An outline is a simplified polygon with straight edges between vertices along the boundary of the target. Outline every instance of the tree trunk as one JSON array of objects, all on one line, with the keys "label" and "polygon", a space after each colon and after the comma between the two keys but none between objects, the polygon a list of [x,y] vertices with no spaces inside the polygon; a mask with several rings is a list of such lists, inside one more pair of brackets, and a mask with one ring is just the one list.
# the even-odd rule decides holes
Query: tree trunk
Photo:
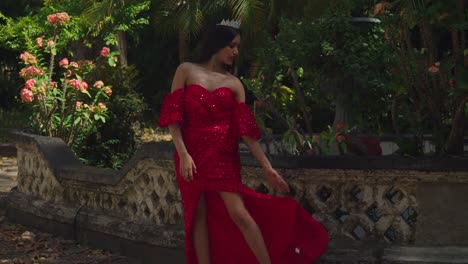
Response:
[{"label": "tree trunk", "polygon": [[185,62],[189,60],[189,51],[190,35],[187,33],[181,30],[179,32],[179,61],[180,63]]},{"label": "tree trunk", "polygon": [[459,105],[452,123],[452,126],[450,134],[447,145],[447,153],[457,155],[463,154],[464,150],[464,132],[466,124],[465,105],[468,100],[464,99]]},{"label": "tree trunk", "polygon": [[293,85],[296,93],[297,103],[299,104],[299,108],[301,109],[303,117],[307,132],[311,135],[312,132],[311,118],[308,112],[306,107],[305,96],[301,89],[298,81],[298,77],[296,71],[292,68],[290,68],[291,77],[293,78]]},{"label": "tree trunk", "polygon": [[74,60],[76,61],[85,60],[88,56],[88,49],[84,44],[82,41],[76,41],[72,43],[73,57]]},{"label": "tree trunk", "polygon": [[337,122],[342,122],[346,125],[350,125],[351,122],[355,121],[355,117],[352,112],[351,105],[351,94],[354,88],[354,85],[352,77],[347,76],[345,77],[337,77],[335,92],[335,115],[333,123],[333,127],[336,128]]},{"label": "tree trunk", "polygon": [[348,125],[350,121],[350,117],[349,112],[347,108],[347,100],[346,95],[342,93],[338,93],[336,96],[335,103],[335,115],[333,125],[335,128],[337,122],[342,122],[347,125]]},{"label": "tree trunk", "polygon": [[123,31],[119,30],[118,32],[117,30],[117,47],[119,51],[120,55],[119,56],[120,61],[120,65],[123,69],[124,68],[128,66],[127,50],[127,42],[126,33]]},{"label": "tree trunk", "polygon": [[398,140],[402,139],[401,138],[401,133],[398,121],[397,119],[398,115],[397,110],[398,106],[397,103],[398,103],[396,94],[395,96],[394,94],[391,107],[391,112],[392,122],[393,128],[397,136]]}]

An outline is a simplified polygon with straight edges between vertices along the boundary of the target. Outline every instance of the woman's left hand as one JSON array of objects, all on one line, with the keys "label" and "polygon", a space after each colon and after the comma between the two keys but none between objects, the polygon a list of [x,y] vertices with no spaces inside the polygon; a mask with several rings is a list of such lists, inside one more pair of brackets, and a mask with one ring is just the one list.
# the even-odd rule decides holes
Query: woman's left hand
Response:
[{"label": "woman's left hand", "polygon": [[277,191],[281,193],[289,193],[289,187],[288,185],[275,169],[271,168],[265,168],[264,171],[266,177],[269,182],[273,188]]}]

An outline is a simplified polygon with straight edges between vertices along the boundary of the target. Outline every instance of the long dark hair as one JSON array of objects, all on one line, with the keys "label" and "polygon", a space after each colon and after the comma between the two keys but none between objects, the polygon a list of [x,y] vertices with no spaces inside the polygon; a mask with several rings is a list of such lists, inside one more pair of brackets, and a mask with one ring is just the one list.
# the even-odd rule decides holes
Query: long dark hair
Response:
[{"label": "long dark hair", "polygon": [[205,35],[202,41],[201,49],[200,54],[198,58],[198,62],[203,63],[209,61],[213,55],[223,48],[229,45],[235,37],[241,33],[240,30],[229,26],[217,25],[216,26],[208,30]]}]

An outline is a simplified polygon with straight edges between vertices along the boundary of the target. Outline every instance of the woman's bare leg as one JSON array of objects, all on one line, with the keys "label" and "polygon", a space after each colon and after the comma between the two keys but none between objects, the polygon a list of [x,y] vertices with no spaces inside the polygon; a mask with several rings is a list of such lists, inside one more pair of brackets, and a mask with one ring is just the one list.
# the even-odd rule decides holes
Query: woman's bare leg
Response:
[{"label": "woman's bare leg", "polygon": [[207,224],[206,207],[205,197],[203,193],[202,193],[199,200],[194,224],[193,236],[194,238],[194,245],[198,261],[199,264],[209,264],[210,262],[209,245],[208,228]]},{"label": "woman's bare leg", "polygon": [[244,237],[247,243],[253,252],[260,264],[270,264],[271,262],[263,237],[259,228],[255,221],[251,216],[245,207],[241,196],[237,193],[233,193],[221,192],[220,195],[224,201],[226,207],[231,217],[240,230]]}]

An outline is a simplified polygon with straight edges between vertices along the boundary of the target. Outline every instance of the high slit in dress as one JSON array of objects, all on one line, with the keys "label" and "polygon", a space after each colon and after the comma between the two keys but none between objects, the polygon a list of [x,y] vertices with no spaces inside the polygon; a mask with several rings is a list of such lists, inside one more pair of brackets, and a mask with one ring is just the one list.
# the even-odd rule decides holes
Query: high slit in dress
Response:
[{"label": "high slit in dress", "polygon": [[229,215],[219,192],[233,192],[241,195],[247,209],[259,227],[261,231],[273,264],[313,264],[324,252],[328,244],[329,238],[323,226],[301,207],[293,198],[274,196],[258,193],[242,184],[240,175],[239,138],[244,135],[257,139],[261,136],[251,110],[245,103],[237,101],[232,90],[227,87],[220,87],[212,91],[196,84],[189,84],[166,95],[164,99],[158,125],[164,127],[176,122],[180,124],[183,141],[197,168],[193,181],[189,182],[181,177],[179,171],[179,155],[175,153],[175,170],[181,194],[184,213],[185,243],[186,260],[188,264],[197,264],[193,238],[193,226],[200,194],[205,193],[211,264],[256,264],[257,260],[245,240],[242,234]]}]

